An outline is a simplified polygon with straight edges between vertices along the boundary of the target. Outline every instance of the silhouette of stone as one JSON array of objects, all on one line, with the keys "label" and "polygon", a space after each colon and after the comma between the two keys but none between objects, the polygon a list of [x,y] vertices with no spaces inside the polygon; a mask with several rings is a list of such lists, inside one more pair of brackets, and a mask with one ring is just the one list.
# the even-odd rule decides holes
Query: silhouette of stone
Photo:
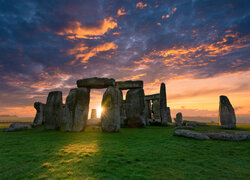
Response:
[{"label": "silhouette of stone", "polygon": [[161,124],[162,126],[166,126],[168,121],[167,120],[167,108],[166,104],[167,106],[166,101],[166,91],[165,84],[163,83],[161,83],[160,92],[160,110]]},{"label": "silhouette of stone", "polygon": [[116,87],[109,86],[105,92],[103,96],[102,102],[102,106],[103,110],[101,117],[101,126],[103,131],[106,132],[119,132],[120,130],[120,112],[121,100],[120,93],[119,89],[115,88]]},{"label": "silhouette of stone", "polygon": [[146,108],[146,118],[151,119],[152,118],[151,115],[151,104],[149,100],[145,100],[146,106],[145,104]]},{"label": "silhouette of stone", "polygon": [[134,89],[139,88],[143,88],[143,81],[117,81],[116,83],[116,87],[117,87],[121,90]]},{"label": "silhouette of stone", "polygon": [[146,126],[145,115],[145,104],[144,97],[145,99],[144,91],[142,88],[138,88],[136,89],[132,89],[127,92],[126,97],[126,114],[128,122],[128,126],[137,128],[138,127],[144,127]]},{"label": "silhouette of stone", "polygon": [[189,138],[197,139],[202,140],[208,140],[209,138],[208,136],[202,133],[200,133],[193,131],[189,130],[177,129],[176,131],[175,129],[174,135],[177,136],[181,136]]},{"label": "silhouette of stone", "polygon": [[70,90],[69,94],[66,99],[65,110],[65,118],[64,116],[65,130],[68,131],[74,131],[78,132],[80,131],[84,131],[88,117],[89,106],[90,94],[90,90],[87,88],[75,88]]},{"label": "silhouette of stone", "polygon": [[175,122],[176,120],[176,125],[179,126],[181,126],[182,122],[182,113],[180,112],[179,111],[176,115]]},{"label": "silhouette of stone", "polygon": [[115,80],[111,78],[112,79],[106,78],[102,78],[92,77],[94,78],[89,78],[85,79],[77,80],[77,86],[78,88],[82,87],[91,88],[99,89],[106,88],[110,86],[115,86]]},{"label": "silhouette of stone", "polygon": [[145,96],[145,100],[148,100],[146,101],[151,100],[159,100],[160,98],[160,94],[154,94],[150,95],[147,95]]},{"label": "silhouette of stone", "polygon": [[44,104],[40,102],[35,102],[34,104],[34,108],[35,108],[37,112],[36,111],[36,115],[34,119],[33,124],[34,127],[40,125],[44,124],[44,114],[45,104]]},{"label": "silhouette of stone", "polygon": [[228,129],[235,129],[236,127],[236,118],[235,114],[234,109],[229,100],[226,96],[220,96],[219,113],[219,126],[220,124],[221,128]]},{"label": "silhouette of stone", "polygon": [[45,104],[44,119],[45,117],[44,127],[45,129],[49,129],[53,130],[58,129],[56,130],[60,129],[60,126],[63,121],[62,119],[63,117],[63,111],[62,96],[62,92],[60,91],[54,91],[50,92],[47,98],[46,105]]},{"label": "silhouette of stone", "polygon": [[170,111],[170,107],[167,107],[167,121],[168,123],[172,123],[171,112]]},{"label": "silhouette of stone", "polygon": [[91,114],[91,118],[97,118],[97,110],[96,109],[92,109]]},{"label": "silhouette of stone", "polygon": [[3,131],[6,132],[21,131],[22,130],[31,129],[32,128],[31,124],[23,123],[12,123],[8,128],[4,128]]},{"label": "silhouette of stone", "polygon": [[203,133],[208,136],[210,139],[221,140],[235,141],[250,140],[250,133],[246,132],[242,132],[238,131],[238,132],[220,131],[210,131]]},{"label": "silhouette of stone", "polygon": [[157,121],[160,121],[160,101],[158,99],[154,99],[153,101],[152,99],[152,107],[153,119]]}]

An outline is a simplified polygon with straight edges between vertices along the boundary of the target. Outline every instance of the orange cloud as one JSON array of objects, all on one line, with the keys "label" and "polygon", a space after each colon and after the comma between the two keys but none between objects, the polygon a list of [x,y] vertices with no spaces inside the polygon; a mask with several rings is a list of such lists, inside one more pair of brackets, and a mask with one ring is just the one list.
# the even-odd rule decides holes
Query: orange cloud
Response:
[{"label": "orange cloud", "polygon": [[138,2],[136,5],[136,8],[138,8],[142,9],[146,7],[147,5],[147,4],[142,2]]},{"label": "orange cloud", "polygon": [[77,45],[77,46],[72,49],[71,49],[66,52],[70,55],[74,55],[76,58],[72,63],[74,63],[80,59],[81,59],[81,63],[87,63],[90,58],[97,55],[98,53],[111,50],[114,50],[118,48],[118,44],[117,46],[114,42],[109,42],[102,44],[94,47],[94,48],[91,49],[89,48],[84,44]]},{"label": "orange cloud", "polygon": [[127,13],[124,8],[120,8],[119,10],[118,8],[117,15],[120,16],[128,14]]},{"label": "orange cloud", "polygon": [[111,17],[107,18],[106,18],[103,20],[98,22],[98,26],[90,27],[84,27],[82,23],[78,21],[74,21],[69,23],[69,27],[65,28],[60,32],[57,32],[58,35],[66,35],[68,39],[81,38],[90,39],[99,38],[97,37],[103,35],[106,33],[110,30],[115,28],[117,27],[117,23],[116,20]]},{"label": "orange cloud", "polygon": [[177,8],[176,7],[171,9],[173,10],[169,13],[171,14],[162,15],[162,19],[167,18],[171,17],[169,16],[172,15],[176,12]]}]

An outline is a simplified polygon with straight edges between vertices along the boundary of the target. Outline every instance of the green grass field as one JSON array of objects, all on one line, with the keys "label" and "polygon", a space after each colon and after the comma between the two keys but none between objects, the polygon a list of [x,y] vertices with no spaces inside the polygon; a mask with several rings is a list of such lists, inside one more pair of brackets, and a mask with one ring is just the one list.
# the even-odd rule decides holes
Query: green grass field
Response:
[{"label": "green grass field", "polygon": [[[123,128],[120,133],[102,133],[100,129],[87,128],[85,132],[79,133],[75,133],[51,131],[44,131],[42,127],[34,129],[18,132],[0,132],[0,179],[140,179],[241,179],[250,179],[250,141],[235,142],[208,140],[206,141],[196,140],[173,136],[174,128],[170,127],[149,127],[142,129],[135,129]],[[197,131],[216,130],[221,130],[215,126],[209,126],[196,128]],[[246,131],[250,132],[250,125],[239,125],[238,130]],[[1,124],[1,129],[9,124]]]}]

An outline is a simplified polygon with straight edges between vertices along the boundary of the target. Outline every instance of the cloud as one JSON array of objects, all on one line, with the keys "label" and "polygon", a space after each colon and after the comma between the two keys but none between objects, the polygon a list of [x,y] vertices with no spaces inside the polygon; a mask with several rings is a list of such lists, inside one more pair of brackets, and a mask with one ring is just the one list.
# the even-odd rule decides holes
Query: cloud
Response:
[{"label": "cloud", "polygon": [[146,7],[147,7],[147,3],[139,2],[136,4],[136,8],[138,8],[142,9]]},{"label": "cloud", "polygon": [[120,16],[128,14],[127,13],[124,8],[120,8],[119,10],[118,8],[117,15]]},{"label": "cloud", "polygon": [[58,35],[61,35],[68,36],[69,39],[72,39],[73,37],[77,38],[90,39],[94,38],[98,38],[108,32],[108,31],[117,27],[117,23],[115,19],[111,17],[107,18],[105,18],[101,21],[99,21],[98,20],[97,25],[89,26],[84,26],[80,21],[76,21],[70,22],[69,23],[68,27],[63,28],[60,32],[57,32]]}]

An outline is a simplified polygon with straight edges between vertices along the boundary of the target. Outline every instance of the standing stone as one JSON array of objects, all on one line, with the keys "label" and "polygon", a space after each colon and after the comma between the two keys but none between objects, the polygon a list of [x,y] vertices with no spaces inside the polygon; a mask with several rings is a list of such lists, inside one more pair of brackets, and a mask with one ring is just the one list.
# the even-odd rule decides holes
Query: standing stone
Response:
[{"label": "standing stone", "polygon": [[90,90],[87,88],[75,88],[70,90],[69,94],[66,99],[65,110],[65,121],[64,119],[65,125],[65,130],[68,131],[77,131],[75,132],[84,131],[84,129],[85,129],[88,117],[89,106],[90,94]]},{"label": "standing stone", "polygon": [[168,125],[167,124],[167,113],[166,98],[166,91],[165,84],[163,83],[161,83],[160,92],[160,108],[161,124],[164,126]]},{"label": "standing stone", "polygon": [[170,108],[171,107],[167,107],[167,121],[168,123],[172,123],[171,113]]},{"label": "standing stone", "polygon": [[181,126],[182,122],[182,113],[180,112],[179,111],[176,115],[176,120],[175,118],[176,124],[177,126]]},{"label": "standing stone", "polygon": [[146,100],[146,118],[151,119],[152,118],[151,115],[151,105],[150,100]]},{"label": "standing stone", "polygon": [[236,127],[236,118],[235,114],[234,109],[229,100],[226,96],[220,96],[219,114],[219,124],[222,128],[229,129],[235,129]]},{"label": "standing stone", "polygon": [[152,101],[152,107],[153,119],[157,121],[161,120],[160,119],[160,104],[159,100],[155,99],[153,100]]},{"label": "standing stone", "polygon": [[119,90],[120,92],[120,99],[121,103],[120,110],[120,119],[121,127],[123,127],[127,126],[126,115],[126,100],[123,100],[123,94],[121,90]]},{"label": "standing stone", "polygon": [[145,104],[144,97],[145,99],[144,90],[141,88],[137,88],[139,89],[132,89],[127,92],[126,97],[126,114],[129,128],[130,127],[144,127],[146,126],[145,113]]},{"label": "standing stone", "polygon": [[43,125],[44,123],[44,114],[45,104],[44,104],[40,102],[35,102],[34,104],[34,108],[35,108],[37,112],[36,113],[35,120],[34,118],[33,125],[34,127],[39,125]]},{"label": "standing stone", "polygon": [[120,93],[119,89],[115,88],[116,87],[109,86],[103,95],[102,104],[103,111],[101,115],[101,126],[103,131],[106,132],[119,132],[120,130],[120,112],[121,100]]},{"label": "standing stone", "polygon": [[97,118],[97,113],[96,109],[92,109],[91,114],[91,120],[93,118]]},{"label": "standing stone", "polygon": [[63,120],[63,111],[62,96],[62,92],[60,91],[52,91],[54,92],[50,92],[47,98],[47,99],[45,107],[44,116],[45,120],[44,125],[45,129],[57,130],[60,129],[60,126]]}]

